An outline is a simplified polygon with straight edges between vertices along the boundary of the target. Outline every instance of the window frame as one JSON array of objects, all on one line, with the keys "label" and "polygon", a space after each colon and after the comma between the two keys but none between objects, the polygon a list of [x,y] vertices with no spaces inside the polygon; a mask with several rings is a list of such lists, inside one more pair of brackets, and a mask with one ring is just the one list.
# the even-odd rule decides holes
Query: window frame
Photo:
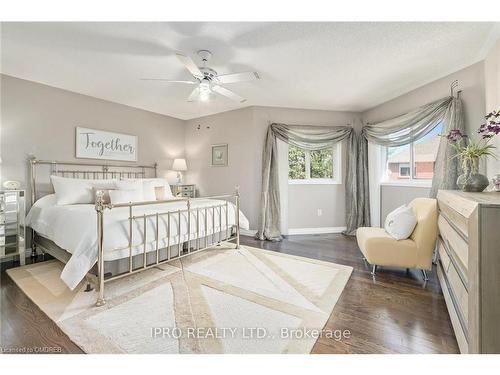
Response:
[{"label": "window frame", "polygon": [[[410,168],[410,175],[403,179],[399,180],[390,180],[387,175],[388,167],[388,154],[389,146],[383,147],[383,168],[385,172],[382,180],[381,181],[381,185],[392,186],[427,187],[432,187],[432,179],[416,178],[416,170],[414,150],[414,146],[415,140],[409,144],[410,148],[410,158],[409,162]],[[431,131],[437,127],[441,125],[442,127],[442,122],[439,122]]]},{"label": "window frame", "polygon": [[[338,185],[342,184],[342,151],[341,142],[336,142],[332,147],[332,158],[333,178],[310,178],[310,151],[304,149],[305,155],[305,179],[292,179],[288,178],[288,185]],[[287,167],[289,168],[289,164]],[[288,177],[288,170],[287,175]]]},{"label": "window frame", "polygon": [[[412,174],[411,161],[408,163],[399,163],[399,177],[410,178]],[[409,172],[408,174],[401,174],[402,168],[408,168]],[[410,147],[410,151],[411,153],[411,149]]]}]

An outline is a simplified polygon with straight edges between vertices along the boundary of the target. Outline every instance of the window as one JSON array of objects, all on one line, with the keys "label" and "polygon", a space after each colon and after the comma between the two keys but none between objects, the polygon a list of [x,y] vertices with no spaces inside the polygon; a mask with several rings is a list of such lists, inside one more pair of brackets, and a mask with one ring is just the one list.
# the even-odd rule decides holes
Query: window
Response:
[{"label": "window", "polygon": [[410,177],[411,173],[410,168],[410,164],[408,163],[400,163],[399,166],[399,176],[402,177]]},{"label": "window", "polygon": [[340,168],[340,148],[338,144],[335,146],[315,151],[309,151],[290,145],[288,154],[289,166],[289,182],[293,184],[340,184],[341,171]]},{"label": "window", "polygon": [[396,147],[387,147],[386,160],[387,160],[386,175],[386,181],[390,182],[427,181],[431,181],[433,177],[435,162],[440,141],[440,134],[443,132],[442,123],[439,123],[433,130],[419,140],[407,145]]}]

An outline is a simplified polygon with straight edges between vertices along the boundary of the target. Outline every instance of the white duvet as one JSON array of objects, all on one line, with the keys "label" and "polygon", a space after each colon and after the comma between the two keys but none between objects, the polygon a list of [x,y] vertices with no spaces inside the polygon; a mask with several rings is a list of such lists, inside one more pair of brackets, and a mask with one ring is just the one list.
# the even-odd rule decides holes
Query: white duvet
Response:
[{"label": "white duvet", "polygon": [[[62,248],[72,254],[61,275],[61,279],[73,290],[97,261],[97,217],[94,205],[90,204],[83,204],[59,206],[55,204],[55,195],[48,195],[39,200],[33,205],[27,217],[27,225],[44,237],[49,239]],[[129,257],[129,208],[114,208],[104,212],[104,231],[103,244],[105,262]],[[178,215],[177,210],[186,210],[186,201],[174,202],[134,207],[133,212],[134,216],[138,216],[170,211],[170,245],[177,244],[188,240],[188,227],[187,212],[181,213],[180,220],[181,228],[179,237],[178,228]],[[205,234],[205,209],[200,209],[200,237],[226,230],[226,219],[225,206],[214,209],[207,209],[207,229]],[[205,199],[191,200],[191,212],[190,239],[196,238],[196,209],[224,204],[224,201]],[[132,251],[133,255],[144,252],[144,241],[143,218],[133,222],[132,238]],[[155,232],[156,228],[156,217],[152,216],[146,220],[146,251],[156,250]],[[167,247],[167,215],[159,217],[159,248]],[[235,204],[228,203],[228,226],[235,225]],[[240,228],[248,230],[249,224],[247,218],[240,212]],[[219,237],[215,233],[215,240]]]}]

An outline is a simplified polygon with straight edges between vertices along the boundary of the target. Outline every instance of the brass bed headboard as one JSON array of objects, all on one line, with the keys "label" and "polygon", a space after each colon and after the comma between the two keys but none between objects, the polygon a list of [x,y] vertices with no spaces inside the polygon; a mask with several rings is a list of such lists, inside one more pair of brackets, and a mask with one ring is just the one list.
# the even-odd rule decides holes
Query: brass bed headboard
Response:
[{"label": "brass bed headboard", "polygon": [[68,161],[40,160],[33,157],[29,159],[31,194],[31,205],[38,199],[37,178],[37,167],[42,165],[49,166],[49,176],[53,175],[65,177],[88,179],[129,178],[138,178],[157,177],[157,163],[150,165],[144,165],[105,163],[98,163],[81,161]]}]

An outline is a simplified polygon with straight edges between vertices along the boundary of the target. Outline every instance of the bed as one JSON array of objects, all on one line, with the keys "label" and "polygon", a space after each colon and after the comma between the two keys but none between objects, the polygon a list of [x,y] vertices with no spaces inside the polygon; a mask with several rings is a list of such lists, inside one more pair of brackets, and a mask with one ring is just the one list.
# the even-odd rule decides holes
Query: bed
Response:
[{"label": "bed", "polygon": [[248,229],[248,220],[240,211],[240,197],[238,188],[231,194],[202,198],[173,198],[159,200],[113,204],[106,202],[104,190],[96,190],[94,204],[80,204],[58,205],[55,196],[47,185],[44,191],[39,188],[37,169],[43,166],[49,167],[48,176],[72,177],[77,179],[122,178],[146,179],[149,175],[156,177],[157,165],[144,166],[99,164],[80,162],[66,162],[44,161],[33,158],[30,161],[32,206],[27,217],[27,225],[33,230],[32,248],[48,253],[66,264],[60,277],[73,290],[85,277],[98,287],[97,307],[105,304],[104,289],[105,283],[208,248],[221,242],[235,241],[235,248],[239,248],[240,228]]}]

